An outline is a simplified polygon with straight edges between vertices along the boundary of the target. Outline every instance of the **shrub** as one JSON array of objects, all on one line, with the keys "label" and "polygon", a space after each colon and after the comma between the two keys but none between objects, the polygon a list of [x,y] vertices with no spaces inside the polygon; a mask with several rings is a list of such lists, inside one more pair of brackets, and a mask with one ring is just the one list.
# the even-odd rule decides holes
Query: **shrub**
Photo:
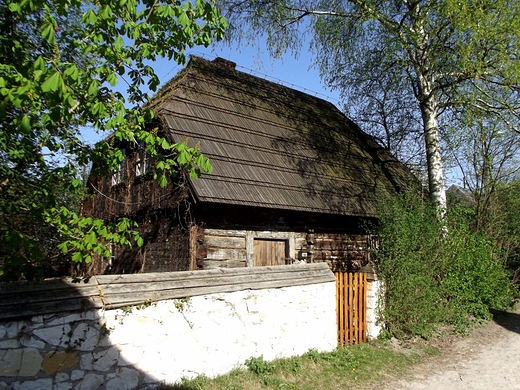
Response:
[{"label": "shrub", "polygon": [[384,285],[384,308],[382,315],[389,333],[394,336],[413,335],[427,338],[432,335],[438,325],[455,325],[459,331],[463,331],[472,321],[489,318],[489,307],[502,308],[508,304],[511,296],[511,290],[504,264],[504,256],[493,246],[493,239],[478,234],[470,230],[471,215],[465,210],[450,210],[447,217],[448,233],[436,217],[435,209],[431,204],[410,196],[403,196],[384,203],[381,208],[381,216],[380,224],[375,231],[381,238],[381,248],[377,255],[377,262]]},{"label": "shrub", "polygon": [[264,360],[263,356],[258,357],[252,357],[246,360],[245,364],[248,370],[258,375],[269,374],[274,371],[274,365],[270,362]]}]

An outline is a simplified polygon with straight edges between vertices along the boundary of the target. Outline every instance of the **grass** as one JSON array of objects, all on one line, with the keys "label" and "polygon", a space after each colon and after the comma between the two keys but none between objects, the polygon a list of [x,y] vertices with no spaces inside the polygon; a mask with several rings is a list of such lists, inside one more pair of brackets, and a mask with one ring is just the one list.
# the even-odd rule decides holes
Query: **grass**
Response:
[{"label": "grass", "polygon": [[400,352],[393,348],[389,342],[377,341],[369,343],[337,348],[333,352],[322,353],[312,350],[301,356],[267,362],[261,357],[254,357],[246,361],[244,368],[236,369],[225,375],[213,378],[202,376],[189,380],[185,379],[174,385],[163,385],[160,389],[167,390],[243,390],[270,389],[277,390],[296,389],[300,390],[331,389],[354,389],[370,388],[372,384],[382,381],[390,377],[396,377],[404,374],[415,364],[419,363],[425,356],[440,353],[437,349],[430,346],[408,351]]}]

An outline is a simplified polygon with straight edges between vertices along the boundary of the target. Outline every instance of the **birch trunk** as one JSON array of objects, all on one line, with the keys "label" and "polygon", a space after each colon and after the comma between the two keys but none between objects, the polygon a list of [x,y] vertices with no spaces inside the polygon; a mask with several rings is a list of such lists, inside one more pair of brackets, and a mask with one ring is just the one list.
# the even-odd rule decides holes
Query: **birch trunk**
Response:
[{"label": "birch trunk", "polygon": [[424,133],[427,161],[428,179],[430,198],[436,205],[438,217],[443,220],[445,216],[447,207],[444,172],[442,160],[438,122],[437,118],[438,112],[438,105],[435,96],[432,91],[433,82],[424,77],[420,77],[419,81],[422,94],[420,101],[420,108],[425,131]]}]

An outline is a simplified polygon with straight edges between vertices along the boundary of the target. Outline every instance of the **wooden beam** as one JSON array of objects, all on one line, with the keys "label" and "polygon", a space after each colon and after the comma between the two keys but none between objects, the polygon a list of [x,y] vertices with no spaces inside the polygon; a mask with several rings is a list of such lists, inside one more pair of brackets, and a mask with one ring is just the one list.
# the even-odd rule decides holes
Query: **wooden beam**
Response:
[{"label": "wooden beam", "polygon": [[228,268],[197,271],[113,275],[100,275],[82,279],[56,279],[37,282],[20,282],[0,284],[0,319],[7,319],[54,313],[62,311],[73,311],[100,308],[115,308],[163,300],[218,293],[305,285],[336,281],[334,275],[325,262],[324,263],[304,264],[248,268]]}]

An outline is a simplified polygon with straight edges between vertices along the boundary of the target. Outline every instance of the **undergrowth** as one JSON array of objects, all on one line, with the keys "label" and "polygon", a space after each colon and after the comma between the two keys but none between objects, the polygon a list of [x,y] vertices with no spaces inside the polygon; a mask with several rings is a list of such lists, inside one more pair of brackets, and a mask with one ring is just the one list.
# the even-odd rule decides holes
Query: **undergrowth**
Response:
[{"label": "undergrowth", "polygon": [[386,202],[381,210],[381,223],[375,231],[380,238],[381,250],[377,252],[377,265],[385,287],[380,313],[385,322],[387,335],[399,337],[408,336],[430,337],[438,326],[452,325],[460,332],[465,332],[473,323],[490,318],[489,308],[504,308],[512,302],[512,293],[508,274],[505,267],[505,256],[495,247],[493,238],[481,235],[471,230],[471,220],[467,210],[450,210],[444,223],[438,220],[433,206],[417,198],[403,197]]},{"label": "undergrowth", "polygon": [[[284,390],[289,389],[310,390],[321,389],[370,388],[372,383],[378,383],[389,371],[393,375],[404,372],[413,364],[418,362],[421,358],[421,354],[415,353],[404,354],[396,351],[388,342],[382,341],[344,347],[340,347],[331,352],[319,352],[312,349],[302,356],[266,361],[262,356],[249,358],[242,367],[234,370],[228,374],[214,378],[199,376],[193,379],[184,379],[176,384],[162,387],[162,389],[191,390],[239,390],[262,389]],[[430,353],[425,351],[423,355],[425,356]]]}]

